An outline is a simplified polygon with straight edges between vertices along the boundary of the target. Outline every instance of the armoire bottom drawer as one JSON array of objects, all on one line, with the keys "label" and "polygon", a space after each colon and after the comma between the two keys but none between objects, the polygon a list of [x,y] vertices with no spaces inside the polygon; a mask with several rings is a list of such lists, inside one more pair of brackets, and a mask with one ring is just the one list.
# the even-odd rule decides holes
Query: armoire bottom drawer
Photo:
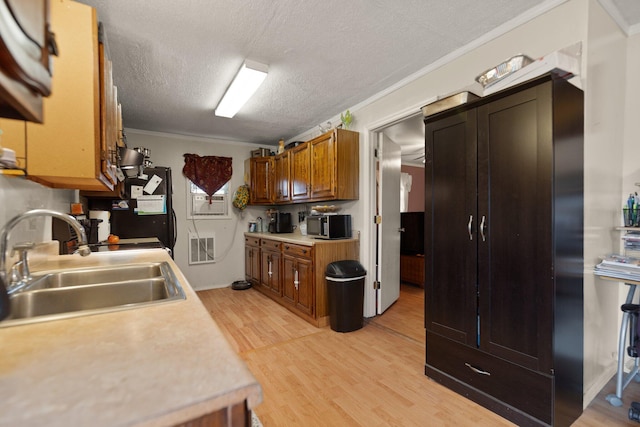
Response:
[{"label": "armoire bottom drawer", "polygon": [[[545,424],[552,424],[552,408],[553,377],[514,364],[474,348],[470,347],[433,333],[427,332],[426,370],[428,376],[431,372],[435,378],[438,373],[434,369],[449,376],[471,388],[487,394],[509,406],[519,410],[541,421]],[[468,396],[474,400],[471,391]]]}]

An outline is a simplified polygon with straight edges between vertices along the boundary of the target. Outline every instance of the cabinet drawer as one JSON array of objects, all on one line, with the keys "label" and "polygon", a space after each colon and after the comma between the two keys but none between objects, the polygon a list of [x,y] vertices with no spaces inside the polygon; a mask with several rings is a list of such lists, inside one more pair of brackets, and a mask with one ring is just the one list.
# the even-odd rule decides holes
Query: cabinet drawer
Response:
[{"label": "cabinet drawer", "polygon": [[[504,403],[548,424],[552,424],[552,403],[553,377],[527,369],[471,347],[466,346],[435,334],[427,332],[426,373],[430,376],[439,377],[441,372],[468,386],[468,396],[473,399],[474,389],[487,394],[495,399]],[[435,378],[438,382],[442,382],[442,378]]]},{"label": "cabinet drawer", "polygon": [[245,236],[245,243],[246,245],[259,247],[260,245],[260,239],[256,237],[249,237]]},{"label": "cabinet drawer", "polygon": [[282,242],[274,240],[265,239],[261,239],[260,246],[263,248],[271,250],[280,251],[282,246]]},{"label": "cabinet drawer", "polygon": [[311,258],[311,254],[312,248],[311,246],[299,245],[288,243],[284,243],[283,248],[284,252],[288,254],[296,257]]}]

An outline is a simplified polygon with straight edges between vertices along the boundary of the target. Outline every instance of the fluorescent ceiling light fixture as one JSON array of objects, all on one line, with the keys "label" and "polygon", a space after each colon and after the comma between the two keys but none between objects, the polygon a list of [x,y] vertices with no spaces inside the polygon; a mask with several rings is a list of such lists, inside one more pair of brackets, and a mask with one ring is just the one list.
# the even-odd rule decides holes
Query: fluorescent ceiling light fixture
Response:
[{"label": "fluorescent ceiling light fixture", "polygon": [[255,92],[267,76],[268,67],[267,65],[247,60],[242,66],[215,110],[215,115],[229,118],[233,117]]}]

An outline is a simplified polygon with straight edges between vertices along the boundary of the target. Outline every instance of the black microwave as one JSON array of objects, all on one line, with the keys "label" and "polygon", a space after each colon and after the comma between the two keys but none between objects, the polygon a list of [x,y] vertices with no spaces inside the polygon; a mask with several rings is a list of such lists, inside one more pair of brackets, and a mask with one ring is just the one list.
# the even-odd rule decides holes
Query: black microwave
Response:
[{"label": "black microwave", "polygon": [[328,215],[312,215],[307,218],[307,234],[316,238],[327,239],[344,239],[352,237],[351,215],[335,214]]}]

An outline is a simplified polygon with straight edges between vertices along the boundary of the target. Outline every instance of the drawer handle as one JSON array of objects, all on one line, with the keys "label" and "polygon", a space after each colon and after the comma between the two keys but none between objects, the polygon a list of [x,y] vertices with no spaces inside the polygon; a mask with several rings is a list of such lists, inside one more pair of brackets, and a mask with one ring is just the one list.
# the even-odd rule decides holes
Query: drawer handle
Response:
[{"label": "drawer handle", "polygon": [[484,375],[490,376],[491,375],[490,372],[485,371],[474,367],[470,364],[469,363],[465,363],[465,367],[466,366],[474,372],[479,374]]}]

